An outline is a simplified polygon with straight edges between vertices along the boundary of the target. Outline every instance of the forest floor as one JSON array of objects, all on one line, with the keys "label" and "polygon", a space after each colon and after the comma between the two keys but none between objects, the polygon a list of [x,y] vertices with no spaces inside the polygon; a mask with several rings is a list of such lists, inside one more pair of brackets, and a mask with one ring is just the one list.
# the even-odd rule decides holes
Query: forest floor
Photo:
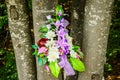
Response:
[{"label": "forest floor", "polygon": [[106,74],[106,80],[120,80],[120,56],[118,57],[117,55],[117,58],[112,59],[114,60],[109,61],[109,65],[110,63],[112,67],[112,71],[105,72]]}]

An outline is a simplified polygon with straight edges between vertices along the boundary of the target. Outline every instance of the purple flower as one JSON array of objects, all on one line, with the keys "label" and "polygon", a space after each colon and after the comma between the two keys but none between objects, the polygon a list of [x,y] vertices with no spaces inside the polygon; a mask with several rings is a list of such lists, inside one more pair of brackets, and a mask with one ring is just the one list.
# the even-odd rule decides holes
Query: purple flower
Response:
[{"label": "purple flower", "polygon": [[49,24],[46,25],[49,30],[51,26],[50,24]]},{"label": "purple flower", "polygon": [[69,25],[69,22],[65,19],[63,17],[61,21],[59,21],[59,20],[54,23],[55,26],[60,27],[60,26],[64,28]]},{"label": "purple flower", "polygon": [[56,32],[58,36],[62,36],[62,37],[66,35],[67,32],[66,32],[64,28],[60,27],[60,28],[59,32],[58,29]]},{"label": "purple flower", "polygon": [[58,16],[62,16],[62,14],[63,14],[61,10],[58,12]]},{"label": "purple flower", "polygon": [[60,60],[59,64],[61,68],[63,68],[67,76],[75,75],[75,73],[72,67],[68,61],[67,60],[67,56],[66,55],[62,55],[61,57],[60,55]]},{"label": "purple flower", "polygon": [[61,22],[63,27],[65,27],[69,25],[69,23],[66,19],[62,18]]},{"label": "purple flower", "polygon": [[59,27],[61,25],[60,21],[57,21],[53,24],[57,27]]}]

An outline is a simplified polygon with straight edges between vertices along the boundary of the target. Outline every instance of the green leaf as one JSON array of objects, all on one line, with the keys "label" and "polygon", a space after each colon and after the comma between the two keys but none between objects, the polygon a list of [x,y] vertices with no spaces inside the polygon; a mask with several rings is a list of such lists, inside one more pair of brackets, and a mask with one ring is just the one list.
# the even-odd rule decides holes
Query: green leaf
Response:
[{"label": "green leaf", "polygon": [[46,56],[44,59],[43,57],[43,64],[46,64],[47,60],[48,60]]},{"label": "green leaf", "polygon": [[74,45],[73,48],[73,50],[77,52],[77,51],[80,47],[76,45]]},{"label": "green leaf", "polygon": [[61,11],[63,15],[64,13],[64,11],[61,5],[57,5],[56,9],[56,13],[57,15],[59,11]]},{"label": "green leaf", "polygon": [[40,38],[45,38],[46,36],[45,35],[47,34],[44,33],[40,35]]},{"label": "green leaf", "polygon": [[42,57],[38,57],[38,64],[41,66],[45,64],[46,64],[47,60],[48,60],[47,57],[41,58]]},{"label": "green leaf", "polygon": [[60,68],[58,64],[56,63],[58,62],[51,62],[49,63],[49,67],[50,69],[52,74],[57,78],[58,78],[60,72]]},{"label": "green leaf", "polygon": [[36,45],[32,45],[33,50],[34,49],[37,49],[39,47]]},{"label": "green leaf", "polygon": [[0,55],[3,55],[5,53],[3,49],[0,49]]},{"label": "green leaf", "polygon": [[85,67],[82,61],[78,60],[79,59],[73,58],[71,56],[70,61],[70,62],[74,70],[75,69],[77,71],[83,72],[84,70],[85,72]]},{"label": "green leaf", "polygon": [[63,17],[61,16],[56,16],[56,20],[62,20]]},{"label": "green leaf", "polygon": [[41,67],[43,64],[42,58],[38,57],[38,63]]},{"label": "green leaf", "polygon": [[59,20],[62,20],[62,16],[61,17],[60,15]]},{"label": "green leaf", "polygon": [[43,33],[47,33],[48,32],[48,28],[46,26],[42,26],[41,28],[40,26],[39,32]]},{"label": "green leaf", "polygon": [[49,24],[53,22],[53,19],[52,18],[48,20],[48,22]]},{"label": "green leaf", "polygon": [[37,56],[38,52],[38,50],[36,48],[33,54],[33,55]]},{"label": "green leaf", "polygon": [[54,30],[57,28],[53,25],[52,24],[50,30],[54,31]]},{"label": "green leaf", "polygon": [[43,58],[41,57],[44,57],[44,53],[40,53],[39,56],[39,57]]}]

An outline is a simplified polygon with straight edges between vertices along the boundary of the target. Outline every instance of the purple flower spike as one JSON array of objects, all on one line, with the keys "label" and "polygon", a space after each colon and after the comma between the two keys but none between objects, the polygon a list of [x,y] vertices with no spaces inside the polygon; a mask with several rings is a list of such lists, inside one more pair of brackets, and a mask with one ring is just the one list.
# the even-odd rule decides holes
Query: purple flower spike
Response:
[{"label": "purple flower spike", "polygon": [[63,68],[67,76],[75,75],[75,73],[72,67],[68,61],[67,60],[67,56],[66,55],[62,55],[60,58],[60,60],[59,64],[61,68]]},{"label": "purple flower spike", "polygon": [[68,54],[69,52],[69,48],[68,50],[69,46],[67,40],[67,38],[66,40],[64,36],[67,34],[68,31],[67,30],[63,30],[65,29],[61,27],[59,31],[56,31],[57,35],[58,35],[58,39],[57,44],[56,42],[57,47],[61,47],[65,54]]}]

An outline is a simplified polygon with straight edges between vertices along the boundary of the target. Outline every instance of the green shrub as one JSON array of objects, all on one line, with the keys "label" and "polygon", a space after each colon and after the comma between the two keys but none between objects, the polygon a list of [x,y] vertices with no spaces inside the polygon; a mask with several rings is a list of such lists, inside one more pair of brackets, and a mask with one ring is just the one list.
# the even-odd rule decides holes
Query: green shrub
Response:
[{"label": "green shrub", "polygon": [[17,76],[17,72],[16,67],[15,58],[13,52],[13,51],[6,50],[0,49],[0,77],[1,75],[0,80],[17,80],[18,79]]}]

